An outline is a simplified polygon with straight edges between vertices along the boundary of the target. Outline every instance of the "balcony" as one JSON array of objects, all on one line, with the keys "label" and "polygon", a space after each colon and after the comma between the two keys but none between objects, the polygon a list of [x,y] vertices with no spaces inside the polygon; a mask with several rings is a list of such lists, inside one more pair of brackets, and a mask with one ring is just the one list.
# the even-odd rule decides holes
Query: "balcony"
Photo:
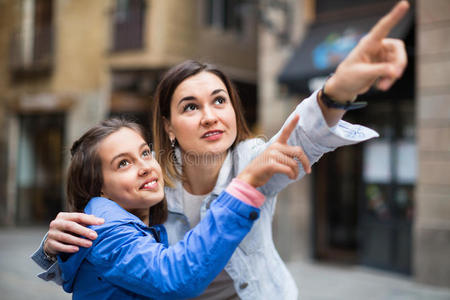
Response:
[{"label": "balcony", "polygon": [[26,34],[23,32],[14,32],[11,37],[10,60],[10,69],[13,79],[16,80],[46,76],[50,74],[53,66],[53,30],[51,26],[34,28],[32,34]]},{"label": "balcony", "polygon": [[146,6],[144,0],[129,0],[127,1],[117,1],[117,6],[112,17],[112,33],[113,33],[111,49],[113,52],[117,52],[131,50],[137,50],[142,49],[144,43],[143,40]]}]

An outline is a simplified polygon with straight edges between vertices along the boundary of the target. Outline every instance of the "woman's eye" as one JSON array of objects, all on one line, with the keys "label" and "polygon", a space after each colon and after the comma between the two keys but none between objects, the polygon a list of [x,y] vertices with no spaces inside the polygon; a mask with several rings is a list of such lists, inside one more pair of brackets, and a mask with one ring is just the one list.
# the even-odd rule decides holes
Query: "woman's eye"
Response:
[{"label": "woman's eye", "polygon": [[186,104],[183,108],[183,112],[189,111],[193,111],[193,110],[197,109],[197,105],[193,103],[190,103]]},{"label": "woman's eye", "polygon": [[226,99],[223,97],[218,97],[214,99],[214,102],[217,104],[222,104],[226,102]]},{"label": "woman's eye", "polygon": [[129,165],[129,161],[125,160],[123,160],[119,162],[118,166],[119,168],[123,168]]}]

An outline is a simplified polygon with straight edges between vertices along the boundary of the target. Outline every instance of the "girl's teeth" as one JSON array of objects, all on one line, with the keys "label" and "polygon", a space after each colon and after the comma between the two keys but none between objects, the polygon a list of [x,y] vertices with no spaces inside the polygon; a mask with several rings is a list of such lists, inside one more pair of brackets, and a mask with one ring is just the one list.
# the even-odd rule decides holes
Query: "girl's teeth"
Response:
[{"label": "girl's teeth", "polygon": [[149,186],[154,184],[155,183],[156,183],[155,179],[154,181],[152,181],[144,185],[144,187],[149,187]]}]

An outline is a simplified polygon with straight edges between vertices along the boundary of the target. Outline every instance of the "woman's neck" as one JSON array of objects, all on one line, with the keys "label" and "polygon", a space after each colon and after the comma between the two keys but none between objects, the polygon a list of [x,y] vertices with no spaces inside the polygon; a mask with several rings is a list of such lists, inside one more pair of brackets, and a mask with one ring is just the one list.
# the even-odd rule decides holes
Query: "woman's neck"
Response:
[{"label": "woman's neck", "polygon": [[213,189],[216,183],[220,170],[227,155],[227,151],[224,154],[218,155],[190,156],[183,156],[183,175],[185,176],[185,180],[183,183],[183,187],[190,193],[194,195],[202,195],[210,193]]}]

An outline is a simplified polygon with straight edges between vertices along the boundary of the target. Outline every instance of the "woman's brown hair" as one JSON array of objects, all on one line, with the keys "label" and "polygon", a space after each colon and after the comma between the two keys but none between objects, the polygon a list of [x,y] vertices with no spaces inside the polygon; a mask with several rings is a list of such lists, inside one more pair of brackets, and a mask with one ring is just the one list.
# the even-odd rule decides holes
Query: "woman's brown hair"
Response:
[{"label": "woman's brown hair", "polygon": [[226,87],[236,115],[237,135],[232,147],[242,141],[249,138],[251,134],[244,117],[240,98],[236,89],[230,79],[221,71],[216,66],[191,60],[188,60],[173,67],[167,71],[158,85],[156,91],[153,103],[152,129],[154,140],[154,149],[162,168],[164,174],[165,184],[172,187],[174,186],[173,180],[182,180],[182,176],[176,166],[175,154],[170,142],[169,137],[164,128],[164,119],[170,120],[170,110],[172,97],[175,90],[182,81],[201,72],[209,72],[219,77]]},{"label": "woman's brown hair", "polygon": [[[100,196],[103,183],[103,179],[101,161],[97,150],[100,142],[111,134],[125,127],[133,130],[144,138],[148,143],[143,127],[136,123],[123,118],[111,118],[100,123],[90,129],[74,142],[71,148],[71,160],[68,172],[67,186],[66,187],[67,198],[71,211],[83,212],[85,207],[91,198]],[[164,200],[150,208],[149,218],[150,226],[164,223],[167,218],[167,207],[166,200]]]}]

